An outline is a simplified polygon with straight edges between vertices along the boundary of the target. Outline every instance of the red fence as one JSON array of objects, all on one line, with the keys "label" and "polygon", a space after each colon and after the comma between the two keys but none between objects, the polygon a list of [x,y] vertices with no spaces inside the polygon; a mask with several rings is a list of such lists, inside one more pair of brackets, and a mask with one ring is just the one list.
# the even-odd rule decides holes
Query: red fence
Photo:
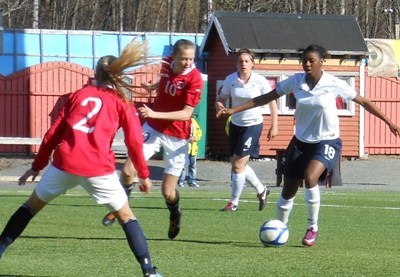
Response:
[{"label": "red fence", "polygon": [[[30,67],[6,77],[0,76],[0,137],[38,138],[42,138],[56,118],[69,93],[71,93],[77,90],[87,83],[89,77],[94,75],[93,70],[74,63],[62,62],[46,62]],[[137,86],[144,82],[147,82],[151,80],[156,81],[158,77],[159,65],[149,65],[134,72],[139,74],[132,74],[133,78],[133,84]],[[14,144],[0,144],[0,153],[33,153],[37,152],[39,146],[34,146]],[[153,101],[155,94],[150,94],[144,89],[139,88],[134,90],[133,98],[139,103],[148,103]]]},{"label": "red fence", "polygon": [[[6,77],[0,76],[0,122],[2,122],[0,129],[0,137],[42,137],[53,122],[65,100],[65,96],[69,93],[73,92],[82,87],[93,74],[92,70],[77,64],[62,62],[47,62],[30,67]],[[21,153],[36,152],[38,146],[6,145],[0,145],[0,153]]]},{"label": "red fence", "polygon": [[[385,115],[398,125],[400,125],[400,81],[395,78],[371,77],[366,77],[366,97],[374,103],[383,111]],[[365,119],[365,152],[371,155],[400,155],[400,138],[396,138],[390,131],[386,124],[381,120],[366,112]]]}]

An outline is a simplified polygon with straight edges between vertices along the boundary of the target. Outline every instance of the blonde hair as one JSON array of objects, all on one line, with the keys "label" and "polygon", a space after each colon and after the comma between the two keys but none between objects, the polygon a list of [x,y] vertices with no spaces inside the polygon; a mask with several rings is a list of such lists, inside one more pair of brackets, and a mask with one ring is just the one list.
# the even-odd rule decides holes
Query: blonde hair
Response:
[{"label": "blonde hair", "polygon": [[95,71],[95,78],[98,83],[106,85],[112,85],[115,89],[116,94],[125,101],[129,103],[129,100],[124,93],[124,89],[132,90],[132,88],[138,87],[126,83],[123,79],[124,75],[126,75],[125,70],[132,67],[137,66],[144,65],[147,57],[148,50],[146,41],[138,41],[134,38],[121,52],[120,56],[118,58],[114,56],[110,55],[105,56],[101,57],[97,63]]},{"label": "blonde hair", "polygon": [[173,47],[173,54],[174,56],[178,54],[183,49],[188,49],[193,48],[191,49],[196,49],[196,45],[192,42],[186,39],[181,39],[177,41],[176,41]]}]

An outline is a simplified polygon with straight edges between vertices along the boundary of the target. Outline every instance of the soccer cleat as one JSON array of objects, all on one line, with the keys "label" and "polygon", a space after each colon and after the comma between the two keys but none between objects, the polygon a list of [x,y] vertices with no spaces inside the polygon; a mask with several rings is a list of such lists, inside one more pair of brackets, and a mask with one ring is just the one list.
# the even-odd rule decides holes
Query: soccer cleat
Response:
[{"label": "soccer cleat", "polygon": [[184,183],[182,182],[178,182],[178,187],[185,187]]},{"label": "soccer cleat", "polygon": [[198,183],[196,182],[192,182],[194,183],[190,183],[189,186],[190,187],[199,187]]},{"label": "soccer cleat", "polygon": [[315,228],[312,227],[308,229],[307,229],[306,233],[302,241],[302,244],[305,246],[310,247],[315,245],[317,241],[318,237],[318,232],[313,229]]},{"label": "soccer cleat", "polygon": [[233,204],[232,202],[228,202],[228,203],[221,211],[233,212],[237,210],[238,208],[238,206]]},{"label": "soccer cleat", "polygon": [[262,193],[258,194],[257,193],[257,197],[259,200],[259,210],[262,211],[266,206],[267,200],[266,202],[267,198],[267,194],[268,196],[270,192],[269,188],[266,187],[268,186],[264,186],[264,191]]},{"label": "soccer cleat", "polygon": [[111,226],[116,220],[116,219],[115,215],[111,212],[110,212],[103,218],[102,222],[104,226]]},{"label": "soccer cleat", "polygon": [[162,274],[158,272],[156,267],[153,268],[153,269],[149,271],[144,274],[144,277],[163,277],[163,275]]},{"label": "soccer cleat", "polygon": [[180,209],[177,209],[177,212],[173,213],[170,213],[170,223],[168,233],[168,237],[169,239],[173,239],[178,235],[180,231],[180,227],[181,219],[182,214]]}]

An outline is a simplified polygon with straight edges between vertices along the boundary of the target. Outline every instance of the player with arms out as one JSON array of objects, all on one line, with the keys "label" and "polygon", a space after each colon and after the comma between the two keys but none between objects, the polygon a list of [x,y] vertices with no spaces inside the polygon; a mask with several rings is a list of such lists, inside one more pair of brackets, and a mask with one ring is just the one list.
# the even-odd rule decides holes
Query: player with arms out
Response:
[{"label": "player with arms out", "polygon": [[328,171],[331,171],[341,155],[342,147],[342,142],[340,138],[339,119],[336,104],[336,98],[340,97],[346,101],[353,101],[363,107],[367,111],[385,122],[395,136],[400,136],[400,129],[374,105],[371,101],[360,95],[344,81],[324,71],[323,66],[324,58],[327,53],[323,47],[316,45],[310,45],[303,51],[302,62],[304,73],[298,73],[278,83],[275,89],[268,93],[257,97],[231,109],[220,109],[217,113],[217,117],[223,114],[228,115],[263,105],[275,100],[284,95],[292,92],[296,100],[295,123],[295,133],[285,152],[284,179],[284,185],[280,197],[277,202],[277,218],[287,224],[299,186],[305,181],[305,197],[308,219],[308,227],[301,244],[310,247],[316,244],[318,237],[318,224],[320,204],[320,191],[318,185],[319,178]]},{"label": "player with arms out", "polygon": [[[163,60],[160,75],[159,81],[153,84],[142,84],[148,90],[157,90],[157,95],[152,109],[145,105],[142,107],[138,108],[139,115],[147,120],[143,127],[143,131],[144,143],[143,150],[146,161],[154,155],[164,149],[164,156],[165,166],[161,189],[162,194],[166,202],[166,205],[170,212],[170,223],[168,233],[169,239],[174,239],[180,231],[181,213],[179,204],[180,200],[178,191],[176,187],[178,179],[185,164],[185,160],[188,150],[188,141],[191,129],[191,118],[194,110],[200,100],[203,84],[202,78],[194,63],[196,47],[194,43],[185,39],[181,39],[174,44],[172,56],[167,57]],[[130,159],[127,160],[121,173],[121,182],[124,187],[129,187],[134,182],[135,168]],[[113,216],[110,212],[102,221],[113,222]]]},{"label": "player with arms out", "polygon": [[129,206],[127,197],[119,181],[115,168],[115,157],[111,147],[115,135],[118,129],[122,127],[129,156],[137,170],[140,184],[140,190],[144,193],[148,193],[152,185],[149,179],[149,171],[143,153],[143,141],[140,123],[136,110],[126,97],[123,91],[124,84],[122,79],[125,69],[142,64],[146,50],[144,43],[133,41],[124,48],[119,58],[112,56],[105,56],[99,59],[95,72],[95,84],[90,84],[71,94],[54,123],[45,135],[43,141],[31,167],[19,179],[19,185],[24,185],[30,176],[33,181],[48,164],[53,153],[53,160],[28,200],[19,208],[9,220],[0,236],[0,258],[5,251],[22,233],[33,218],[51,201],[62,194],[78,185],[82,186],[97,204],[105,205],[115,214],[125,234],[131,250],[141,267],[144,276],[161,276],[153,267],[146,240],[140,225]]}]

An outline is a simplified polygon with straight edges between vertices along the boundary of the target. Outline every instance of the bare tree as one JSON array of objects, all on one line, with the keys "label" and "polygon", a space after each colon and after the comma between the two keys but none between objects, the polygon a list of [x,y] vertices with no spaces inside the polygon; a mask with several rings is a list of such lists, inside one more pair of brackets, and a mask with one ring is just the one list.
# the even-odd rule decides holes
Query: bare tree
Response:
[{"label": "bare tree", "polygon": [[99,1],[93,0],[92,0],[91,7],[92,5],[93,9],[91,13],[90,22],[90,26],[89,28],[90,30],[94,30],[95,29],[96,19],[96,13],[94,11],[98,10]]},{"label": "bare tree", "polygon": [[[388,38],[396,37],[399,28],[400,0],[339,0],[333,1],[319,0],[203,0],[78,0],[0,0],[0,6],[3,10],[4,28],[33,28],[54,29],[134,31],[181,32],[197,32],[201,33],[205,31],[213,11],[231,11],[254,12],[324,14],[350,14],[355,15],[365,37],[371,38],[375,37]],[[391,12],[383,12],[387,7]]]},{"label": "bare tree", "polygon": [[322,0],[322,14],[326,14],[327,12],[327,0]]},{"label": "bare tree", "polygon": [[139,9],[141,0],[133,0],[133,5],[132,9],[133,9],[132,23],[131,27],[133,31],[137,31],[138,23]]},{"label": "bare tree", "polygon": [[346,2],[345,0],[341,0],[340,3],[340,13],[341,15],[345,15],[346,13],[346,11],[345,6]]},{"label": "bare tree", "polygon": [[118,26],[118,31],[120,31],[120,32],[124,31],[124,0],[117,0],[118,8]]},{"label": "bare tree", "polygon": [[168,16],[167,20],[167,25],[168,31],[173,32],[177,31],[176,30],[176,0],[167,0]]},{"label": "bare tree", "polygon": [[[156,31],[158,27],[160,17],[161,13],[160,12],[155,14],[157,14],[157,16],[156,17],[153,31]],[[161,1],[160,10],[162,9],[164,2],[165,1]],[[168,23],[167,26],[169,26]]]},{"label": "bare tree", "polygon": [[357,19],[359,16],[359,0],[354,0],[353,3],[353,13],[356,17]]},{"label": "bare tree", "polygon": [[176,21],[176,27],[175,31],[180,32],[184,32],[185,26],[189,25],[188,24],[188,19],[189,21],[187,14],[188,11],[187,10],[188,1],[182,1],[180,6],[177,12],[177,14],[176,18],[178,18],[181,20]]},{"label": "bare tree", "polygon": [[34,29],[38,29],[39,23],[39,0],[33,0],[33,4],[32,17],[32,28]]},{"label": "bare tree", "polygon": [[198,33],[205,32],[207,25],[211,17],[211,13],[213,5],[213,1],[212,0],[202,1],[200,0],[199,2],[200,6],[199,13],[199,19],[198,30],[196,31],[200,32]]},{"label": "bare tree", "polygon": [[381,0],[377,0],[375,4],[375,6],[373,10],[373,20],[374,18],[373,27],[374,25],[372,36],[375,37],[378,29],[378,24],[379,26],[378,20],[376,20],[379,15],[381,10],[382,10],[381,5]]}]

